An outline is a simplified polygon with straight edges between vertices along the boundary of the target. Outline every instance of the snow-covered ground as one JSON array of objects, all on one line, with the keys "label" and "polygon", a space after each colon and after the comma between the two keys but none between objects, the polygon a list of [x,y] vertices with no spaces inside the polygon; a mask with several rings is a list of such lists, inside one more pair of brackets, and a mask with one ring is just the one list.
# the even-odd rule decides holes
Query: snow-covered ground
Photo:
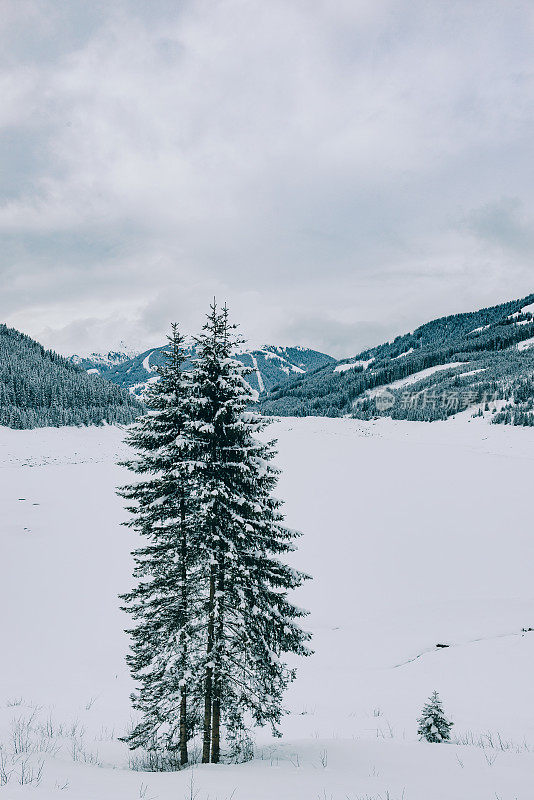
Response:
[{"label": "snow-covered ground", "polygon": [[518,343],[517,348],[520,351],[522,351],[534,346],[534,337],[529,339],[522,341]]},{"label": "snow-covered ground", "polygon": [[[277,493],[286,500],[287,523],[303,531],[294,563],[314,576],[294,599],[312,611],[306,626],[313,631],[315,655],[299,664],[299,673],[286,698],[289,711],[282,740],[272,741],[265,731],[257,734],[257,759],[244,765],[199,766],[179,773],[144,773],[128,769],[128,751],[116,738],[130,726],[130,681],[124,662],[127,620],[118,607],[117,594],[130,586],[132,533],[120,525],[125,513],[113,489],[129,477],[117,463],[126,453],[120,428],[13,431],[0,427],[0,592],[2,657],[0,671],[0,785],[3,759],[13,774],[0,796],[94,800],[193,800],[528,800],[534,796],[534,634],[534,606],[532,511],[534,430],[495,426],[464,416],[445,423],[308,419],[282,419],[268,430],[279,439],[279,465],[283,471]],[[433,689],[438,689],[461,744],[432,745],[416,741],[416,717]],[[12,765],[15,733],[22,751]],[[30,779],[30,784],[19,785],[22,772]],[[35,778],[42,761],[40,785]]]},{"label": "snow-covered ground", "polygon": [[369,366],[369,365],[376,359],[372,358],[368,360],[358,360],[348,363],[339,364],[334,368],[334,372],[343,372],[355,368],[362,367],[365,371]]},{"label": "snow-covered ground", "polygon": [[[443,371],[450,370],[460,367],[469,362],[451,362],[449,363],[436,365],[419,371],[404,378],[399,379],[388,384],[382,385],[366,391],[364,397],[371,398],[378,396],[387,390],[397,390],[417,383],[436,373]],[[355,402],[359,402],[362,398],[358,397]]]}]

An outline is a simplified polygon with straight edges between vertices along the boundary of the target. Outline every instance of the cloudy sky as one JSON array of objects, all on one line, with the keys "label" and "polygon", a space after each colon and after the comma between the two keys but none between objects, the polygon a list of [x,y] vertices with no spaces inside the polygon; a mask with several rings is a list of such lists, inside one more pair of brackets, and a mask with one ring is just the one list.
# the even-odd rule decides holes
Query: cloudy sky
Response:
[{"label": "cloudy sky", "polygon": [[86,352],[115,346],[122,340],[141,349],[162,342],[171,319],[181,321],[186,332],[195,331],[212,296],[226,301],[252,343],[304,344],[344,357],[438,316],[491,304],[534,292],[534,5],[531,0],[140,0],[0,0],[1,51],[0,158],[0,318],[62,352]]}]

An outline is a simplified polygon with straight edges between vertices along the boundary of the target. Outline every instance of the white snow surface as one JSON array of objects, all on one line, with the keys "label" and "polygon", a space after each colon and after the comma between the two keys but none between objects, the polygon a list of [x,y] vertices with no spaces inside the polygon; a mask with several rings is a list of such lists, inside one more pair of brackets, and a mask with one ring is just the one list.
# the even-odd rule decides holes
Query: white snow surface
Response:
[{"label": "white snow surface", "polygon": [[[514,319],[523,314],[529,313],[534,315],[534,303],[528,305],[524,307],[519,311],[509,315],[508,319]],[[528,324],[529,321],[524,321],[521,323],[516,324]]]},{"label": "white snow surface", "polygon": [[142,365],[142,366],[147,372],[151,372],[155,371],[156,367],[151,366],[150,363],[150,356],[153,354],[154,350],[151,350],[143,360]]},{"label": "white snow surface", "polygon": [[414,348],[412,346],[411,348],[395,357],[393,360],[395,360],[403,358],[409,355],[414,352]]},{"label": "white snow surface", "polygon": [[521,351],[528,349],[533,346],[534,346],[534,337],[526,340],[524,340],[518,343],[517,348],[520,352]]},{"label": "white snow surface", "polygon": [[[379,395],[387,389],[392,389],[396,390],[418,382],[438,372],[456,368],[464,365],[470,362],[452,362],[445,364],[437,365],[421,370],[406,377],[395,381],[389,384],[380,386],[367,391],[365,396],[370,398]],[[362,397],[358,397],[355,402],[359,402]]]},{"label": "white snow surface", "polygon": [[334,372],[343,372],[350,369],[361,367],[365,370],[376,359],[372,358],[368,360],[359,360],[349,363],[342,364],[338,365],[334,368]]},{"label": "white snow surface", "polygon": [[492,326],[488,324],[477,328],[469,332],[469,334],[472,334],[480,332],[485,330],[491,327]]},{"label": "white snow surface", "polygon": [[[298,664],[298,678],[289,691],[282,740],[272,740],[266,730],[257,734],[256,760],[242,765],[199,766],[177,773],[145,773],[129,770],[127,748],[115,739],[129,727],[131,682],[124,661],[127,620],[116,597],[131,586],[131,551],[136,536],[122,525],[126,514],[114,488],[130,478],[126,470],[115,464],[127,454],[120,428],[0,430],[0,606],[2,610],[2,663],[0,669],[0,742],[9,753],[14,725],[34,712],[34,741],[48,741],[37,725],[50,719],[59,751],[33,753],[29,763],[45,762],[40,785],[19,785],[20,759],[0,796],[17,799],[132,800],[142,797],[164,800],[347,800],[531,800],[534,794],[534,634],[521,631],[534,625],[534,600],[531,492],[534,463],[534,429],[490,425],[464,416],[456,421],[425,423],[314,418],[277,420],[264,434],[279,438],[278,466],[283,469],[277,494],[286,501],[287,524],[304,532],[291,563],[314,576],[293,598],[312,612],[305,624],[313,633],[314,656]],[[416,720],[429,694],[438,689],[457,736],[478,742],[481,735],[501,736],[505,749],[455,744],[430,745],[416,740]]]},{"label": "white snow surface", "polygon": [[119,364],[128,359],[133,358],[139,354],[139,351],[135,350],[127,346],[122,341],[118,350],[111,350],[106,353],[96,353],[94,352],[83,355],[73,354],[70,359],[73,363],[78,364],[86,358],[89,359],[95,363],[105,367],[113,366]]},{"label": "white snow surface", "polygon": [[257,360],[255,356],[251,355],[251,360],[252,358],[253,365],[257,379],[260,392],[264,392],[265,388],[262,376],[258,366]]}]

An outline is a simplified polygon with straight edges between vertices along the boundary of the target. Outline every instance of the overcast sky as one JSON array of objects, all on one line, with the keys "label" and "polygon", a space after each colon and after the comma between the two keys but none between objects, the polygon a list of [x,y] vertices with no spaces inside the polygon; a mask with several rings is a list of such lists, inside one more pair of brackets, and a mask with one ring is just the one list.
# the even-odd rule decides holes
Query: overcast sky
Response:
[{"label": "overcast sky", "polygon": [[113,348],[122,340],[140,349],[162,343],[171,320],[179,320],[187,333],[196,330],[213,295],[226,301],[252,343],[305,344],[342,358],[436,317],[503,301],[534,292],[534,2],[507,0],[89,0],[0,0],[1,51],[0,156],[0,318],[64,353]]}]

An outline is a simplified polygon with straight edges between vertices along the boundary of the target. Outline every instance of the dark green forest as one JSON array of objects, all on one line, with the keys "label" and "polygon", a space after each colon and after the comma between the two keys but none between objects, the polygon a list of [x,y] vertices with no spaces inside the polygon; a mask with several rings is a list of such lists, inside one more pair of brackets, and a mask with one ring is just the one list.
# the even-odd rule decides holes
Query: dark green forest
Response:
[{"label": "dark green forest", "polygon": [[128,425],[139,413],[143,406],[124,390],[96,376],[88,375],[86,371],[54,352],[46,349],[26,335],[2,324],[0,328],[0,425],[21,429],[49,426],[109,424],[119,423]]}]

